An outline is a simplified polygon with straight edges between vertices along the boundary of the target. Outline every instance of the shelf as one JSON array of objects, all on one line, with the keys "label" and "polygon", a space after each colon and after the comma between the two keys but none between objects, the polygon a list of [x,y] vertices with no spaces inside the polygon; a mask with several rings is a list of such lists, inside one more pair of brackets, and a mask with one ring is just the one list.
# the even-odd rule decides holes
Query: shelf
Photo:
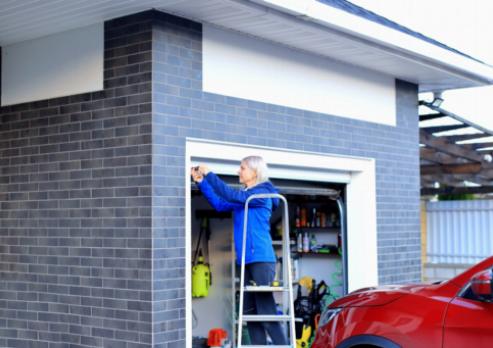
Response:
[{"label": "shelf", "polygon": [[328,246],[330,252],[319,252],[315,251],[303,252],[296,251],[293,253],[295,253],[300,257],[306,255],[317,255],[334,256],[341,257],[338,247],[335,245],[332,245]]},{"label": "shelf", "polygon": [[326,232],[339,232],[341,231],[340,227],[295,227],[294,230],[310,231],[317,232],[321,231]]},{"label": "shelf", "polygon": [[[275,246],[282,246],[282,240],[274,240],[273,239],[272,244]],[[290,244],[289,242],[290,245],[294,245],[297,243],[293,240],[290,240]]]},{"label": "shelf", "polygon": [[317,255],[321,255],[329,257],[340,257],[342,256],[338,253],[326,253],[308,252],[297,253],[299,252],[295,253],[300,257],[306,256]]}]

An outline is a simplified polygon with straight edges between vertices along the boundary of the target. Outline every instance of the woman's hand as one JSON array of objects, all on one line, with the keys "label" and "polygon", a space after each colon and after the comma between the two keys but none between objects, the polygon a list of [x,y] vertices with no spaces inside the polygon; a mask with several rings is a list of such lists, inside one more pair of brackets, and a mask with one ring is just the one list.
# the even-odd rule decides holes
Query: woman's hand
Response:
[{"label": "woman's hand", "polygon": [[209,169],[207,166],[202,164],[203,165],[199,165],[199,170],[202,175],[205,176],[209,173],[210,170]]},{"label": "woman's hand", "polygon": [[191,175],[194,182],[198,183],[202,182],[203,178],[203,176],[199,168],[200,167],[192,167],[191,170]]}]

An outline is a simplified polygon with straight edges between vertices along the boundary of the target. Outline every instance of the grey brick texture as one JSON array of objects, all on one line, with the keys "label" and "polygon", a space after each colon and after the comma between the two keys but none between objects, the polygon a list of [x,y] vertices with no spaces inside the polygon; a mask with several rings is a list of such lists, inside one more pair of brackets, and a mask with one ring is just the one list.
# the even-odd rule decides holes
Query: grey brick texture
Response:
[{"label": "grey brick texture", "polygon": [[0,347],[150,347],[152,342],[150,313],[152,308],[151,275],[152,238],[151,231],[151,190],[152,120],[151,89],[152,25],[149,14],[109,21],[105,26],[104,91],[0,108]]},{"label": "grey brick texture", "polygon": [[185,137],[190,137],[316,152],[376,158],[377,175],[377,215],[379,278],[382,284],[420,281],[419,168],[417,86],[396,80],[397,125],[393,127],[202,92],[202,27],[198,23],[162,13],[151,11],[107,22],[105,29],[105,90],[98,92],[1,108],[0,141],[0,347],[129,347],[181,348],[185,346],[185,260]]},{"label": "grey brick texture", "polygon": [[185,138],[190,137],[316,152],[375,158],[377,175],[377,213],[379,281],[383,283],[419,282],[421,278],[421,258],[419,208],[419,150],[417,85],[396,80],[397,123],[395,127],[321,114],[202,92],[202,80],[201,27],[192,22],[163,14],[156,17],[153,33],[153,247],[154,341],[156,347],[185,347],[183,278],[185,226],[184,215]]}]

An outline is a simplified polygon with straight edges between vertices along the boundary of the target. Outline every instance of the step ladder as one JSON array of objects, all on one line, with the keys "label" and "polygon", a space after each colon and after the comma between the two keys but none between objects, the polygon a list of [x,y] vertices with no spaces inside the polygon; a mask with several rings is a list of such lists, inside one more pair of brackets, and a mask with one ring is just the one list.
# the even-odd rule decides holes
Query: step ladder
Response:
[{"label": "step ladder", "polygon": [[[239,303],[237,344],[236,348],[296,348],[295,320],[294,315],[294,303],[292,283],[289,231],[289,220],[288,203],[284,196],[277,194],[255,194],[247,198],[245,204],[244,225],[243,234],[241,264],[240,290]],[[271,199],[274,198],[280,199],[283,203],[283,211],[282,224],[283,228],[282,239],[282,281],[281,286],[271,286],[263,285],[259,286],[245,285],[244,281],[245,269],[245,256],[248,216],[248,207],[250,202],[254,199]],[[242,345],[242,327],[244,322],[254,322],[273,322],[288,323],[288,328],[289,345],[270,345],[266,346],[260,345]],[[262,314],[248,315],[243,315],[243,302],[245,292],[281,292],[283,295],[283,310],[284,314],[280,315],[273,314],[269,315]]]}]

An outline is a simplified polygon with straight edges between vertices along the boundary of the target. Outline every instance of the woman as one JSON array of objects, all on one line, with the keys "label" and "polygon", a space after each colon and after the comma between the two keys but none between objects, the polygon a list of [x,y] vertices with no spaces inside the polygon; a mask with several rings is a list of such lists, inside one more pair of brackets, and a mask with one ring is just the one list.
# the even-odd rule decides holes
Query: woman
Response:
[{"label": "woman", "polygon": [[[246,200],[253,194],[279,193],[268,179],[267,166],[262,158],[258,156],[249,156],[242,160],[238,171],[240,183],[244,185],[243,189],[235,189],[228,186],[205,166],[193,167],[191,173],[192,177],[210,204],[218,211],[232,211],[234,219],[234,237],[237,265],[241,264],[243,237],[244,208]],[[257,285],[270,285],[274,279],[276,259],[270,235],[270,220],[272,212],[278,205],[278,199],[254,199],[249,201],[245,258],[245,285],[253,282]],[[279,322],[248,322],[247,325],[252,345],[267,345],[266,330],[275,345],[288,345],[287,340]],[[276,314],[276,304],[272,293],[264,292],[244,292],[244,314]]]}]

